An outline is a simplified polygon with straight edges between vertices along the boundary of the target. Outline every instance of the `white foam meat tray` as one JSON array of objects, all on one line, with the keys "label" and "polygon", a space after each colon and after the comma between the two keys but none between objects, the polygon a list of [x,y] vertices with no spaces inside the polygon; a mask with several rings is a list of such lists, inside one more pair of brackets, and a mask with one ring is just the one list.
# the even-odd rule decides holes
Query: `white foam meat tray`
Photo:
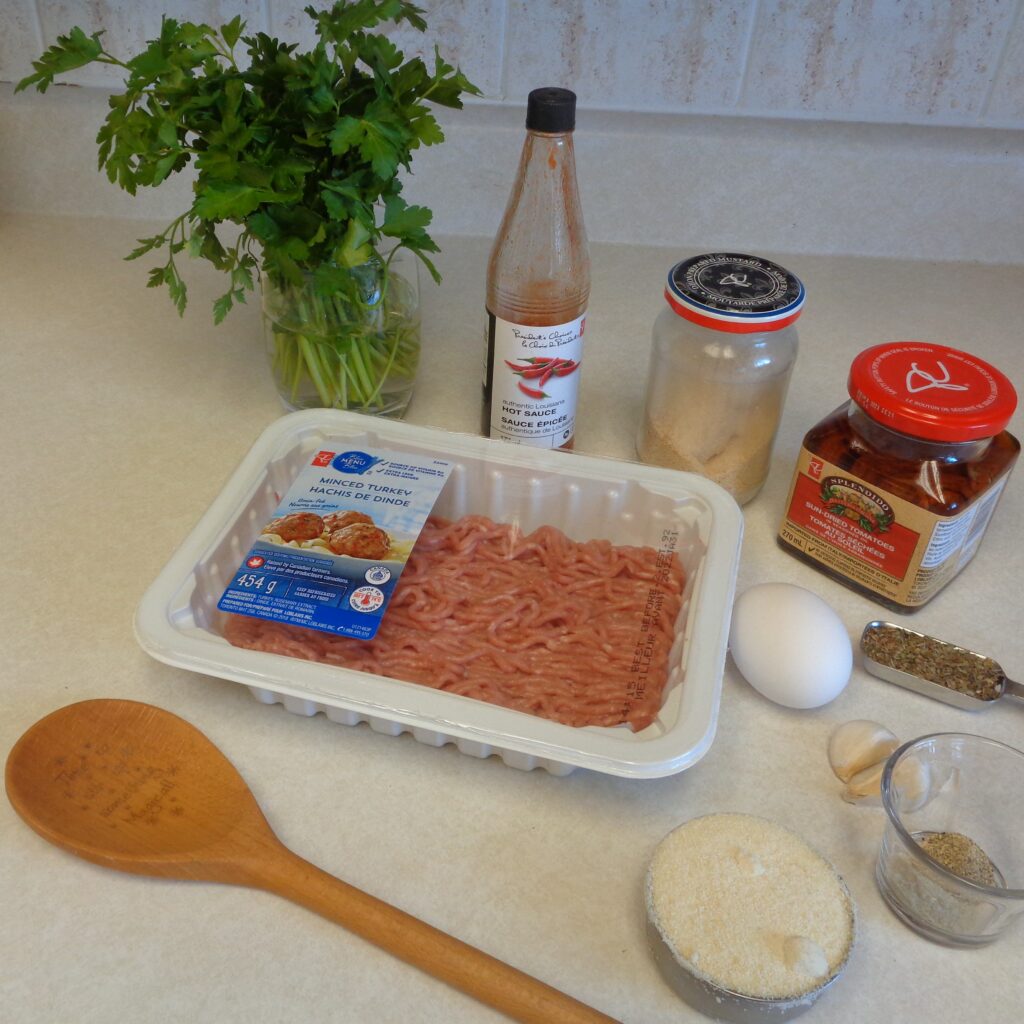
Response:
[{"label": "white foam meat tray", "polygon": [[[622,777],[657,778],[687,769],[706,753],[714,739],[743,525],[739,507],[723,489],[702,477],[621,461],[543,450],[332,410],[308,410],[283,416],[261,435],[223,489],[141,599],[134,626],[141,647],[162,663],[241,683],[262,703],[281,703],[289,712],[310,716],[322,711],[330,720],[347,726],[366,722],[374,731],[394,737],[409,731],[417,741],[437,747],[453,742],[462,753],[482,758],[497,754],[509,767],[565,774],[578,767]],[[223,639],[218,599],[259,531],[312,453],[322,449],[338,450],[342,447],[381,447],[434,455],[455,465],[434,512],[452,519],[471,512],[518,525],[526,532],[548,523],[578,541],[601,537],[618,544],[658,546],[666,528],[678,531],[677,551],[687,578],[662,708],[655,722],[636,734],[626,726],[576,728],[429,687],[279,655],[236,648]]]}]

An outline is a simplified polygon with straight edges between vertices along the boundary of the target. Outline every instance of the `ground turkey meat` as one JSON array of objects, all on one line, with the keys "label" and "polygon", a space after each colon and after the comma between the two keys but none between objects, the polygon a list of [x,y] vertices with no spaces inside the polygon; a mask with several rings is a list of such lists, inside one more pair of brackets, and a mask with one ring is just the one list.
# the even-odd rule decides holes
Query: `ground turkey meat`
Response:
[{"label": "ground turkey meat", "polygon": [[327,544],[335,554],[365,559],[383,559],[390,549],[390,538],[384,530],[366,523],[356,523],[331,533]]},{"label": "ground turkey meat", "polygon": [[281,537],[282,541],[306,541],[316,539],[324,533],[324,521],[318,514],[306,512],[290,514],[272,521],[261,531],[265,534],[275,534]]},{"label": "ground turkey meat", "polygon": [[373,525],[373,519],[365,513],[354,510],[347,510],[328,514],[323,520],[326,530],[331,534],[348,526],[360,523]]}]

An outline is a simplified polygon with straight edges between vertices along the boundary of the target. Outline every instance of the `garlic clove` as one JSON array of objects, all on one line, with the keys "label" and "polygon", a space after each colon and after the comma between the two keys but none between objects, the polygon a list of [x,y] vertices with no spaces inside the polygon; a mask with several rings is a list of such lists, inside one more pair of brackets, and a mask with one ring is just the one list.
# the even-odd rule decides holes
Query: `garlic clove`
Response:
[{"label": "garlic clove", "polygon": [[842,724],[833,733],[829,741],[828,752],[830,764],[835,775],[842,781],[848,783],[857,774],[885,760],[899,745],[899,741],[895,735],[880,723],[869,720],[853,720]]},{"label": "garlic clove", "polygon": [[783,954],[786,965],[792,970],[800,974],[813,978],[825,978],[829,972],[828,960],[824,950],[818,943],[808,937],[794,935],[785,937],[783,948]]},{"label": "garlic clove", "polygon": [[860,803],[873,806],[881,804],[881,792],[880,787],[881,777],[885,764],[884,759],[856,773],[849,778],[846,786],[842,793],[843,799],[850,803]]},{"label": "garlic clove", "polygon": [[[902,811],[914,811],[924,806],[931,797],[930,773],[926,764],[915,757],[906,757],[898,764],[894,774],[893,782],[898,792],[898,805]],[[881,805],[881,777],[887,761],[882,761],[857,773],[850,778],[842,795],[847,802],[873,806]]]},{"label": "garlic clove", "polygon": [[926,805],[938,791],[934,783],[931,771],[927,763],[913,756],[905,756],[896,767],[893,781],[897,792],[895,802],[902,812],[917,811]]},{"label": "garlic clove", "polygon": [[766,870],[763,863],[760,858],[756,853],[742,847],[738,847],[734,852],[734,858],[737,865],[743,873],[752,877],[757,877],[765,874]]}]

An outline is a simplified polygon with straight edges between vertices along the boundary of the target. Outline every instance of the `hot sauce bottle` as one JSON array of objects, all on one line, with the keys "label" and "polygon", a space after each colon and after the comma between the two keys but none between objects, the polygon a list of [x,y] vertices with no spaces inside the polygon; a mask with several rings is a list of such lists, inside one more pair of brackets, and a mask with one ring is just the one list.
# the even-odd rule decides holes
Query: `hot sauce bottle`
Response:
[{"label": "hot sauce bottle", "polygon": [[859,354],[852,363],[848,384],[850,400],[809,430],[803,442],[778,538],[779,545],[837,580],[894,610],[910,613],[929,601],[966,566],[976,553],[1019,452],[1021,444],[1005,429],[1016,408],[1016,394],[1008,378],[984,361],[955,349],[918,340],[877,345]]},{"label": "hot sauce bottle", "polygon": [[527,131],[515,182],[490,256],[487,277],[487,328],[482,425],[484,435],[538,447],[570,449],[573,445],[578,389],[583,359],[582,343],[590,285],[590,264],[576,178],[573,142],[576,96],[563,88],[540,88],[529,93],[526,120]]}]

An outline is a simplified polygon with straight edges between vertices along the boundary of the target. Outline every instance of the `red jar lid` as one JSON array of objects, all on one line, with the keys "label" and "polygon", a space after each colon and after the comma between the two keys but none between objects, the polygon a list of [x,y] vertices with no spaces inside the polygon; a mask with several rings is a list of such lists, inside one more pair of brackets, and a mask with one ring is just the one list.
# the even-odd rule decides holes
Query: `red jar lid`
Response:
[{"label": "red jar lid", "polygon": [[848,384],[849,395],[872,419],[894,430],[919,438],[944,442],[963,442],[994,436],[1005,428],[1016,408],[1017,396],[1011,383],[1001,372],[982,360],[956,349],[921,341],[903,341],[877,345],[860,353],[852,363]]}]

